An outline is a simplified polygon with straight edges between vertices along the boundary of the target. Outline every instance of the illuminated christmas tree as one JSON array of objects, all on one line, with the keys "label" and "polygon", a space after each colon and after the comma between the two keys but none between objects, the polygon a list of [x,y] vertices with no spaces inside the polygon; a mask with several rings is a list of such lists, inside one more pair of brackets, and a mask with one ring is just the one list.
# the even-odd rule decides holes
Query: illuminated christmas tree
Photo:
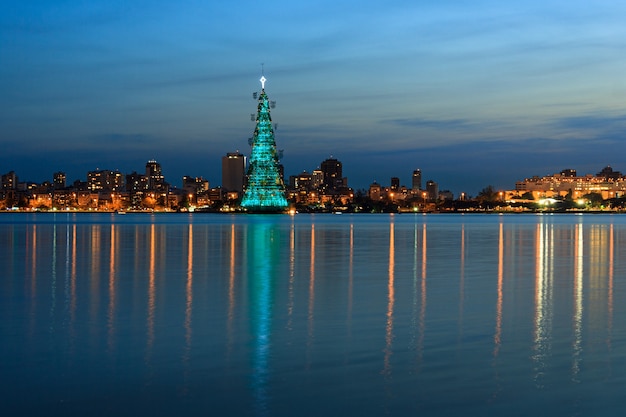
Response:
[{"label": "illuminated christmas tree", "polygon": [[247,175],[247,186],[240,206],[248,212],[283,212],[289,206],[285,196],[285,187],[279,171],[279,158],[276,147],[270,112],[270,103],[264,89],[266,80],[263,75],[260,80],[262,85],[262,89],[258,101],[258,107],[256,117],[256,126],[251,143],[251,153]]}]

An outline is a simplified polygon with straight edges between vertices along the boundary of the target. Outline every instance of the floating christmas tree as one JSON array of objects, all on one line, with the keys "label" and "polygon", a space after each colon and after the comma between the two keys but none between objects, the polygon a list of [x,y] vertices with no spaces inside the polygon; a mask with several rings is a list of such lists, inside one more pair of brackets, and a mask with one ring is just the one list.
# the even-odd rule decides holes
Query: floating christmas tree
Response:
[{"label": "floating christmas tree", "polygon": [[279,158],[276,147],[270,112],[270,103],[264,88],[266,80],[263,75],[260,80],[262,88],[258,101],[258,107],[256,117],[256,126],[251,143],[251,153],[247,175],[247,186],[240,206],[248,212],[258,212],[273,213],[285,211],[288,205],[285,195],[285,187],[279,171]]}]

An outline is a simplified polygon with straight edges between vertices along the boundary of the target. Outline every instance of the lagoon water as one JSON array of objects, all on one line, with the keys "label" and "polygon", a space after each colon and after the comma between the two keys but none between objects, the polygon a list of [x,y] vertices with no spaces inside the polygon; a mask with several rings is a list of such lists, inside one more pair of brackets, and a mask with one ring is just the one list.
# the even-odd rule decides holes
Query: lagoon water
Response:
[{"label": "lagoon water", "polygon": [[121,416],[228,416],[529,416],[623,416],[626,385],[626,238],[626,215],[314,215],[278,216],[192,214],[55,214],[0,214],[0,391],[4,415]]}]

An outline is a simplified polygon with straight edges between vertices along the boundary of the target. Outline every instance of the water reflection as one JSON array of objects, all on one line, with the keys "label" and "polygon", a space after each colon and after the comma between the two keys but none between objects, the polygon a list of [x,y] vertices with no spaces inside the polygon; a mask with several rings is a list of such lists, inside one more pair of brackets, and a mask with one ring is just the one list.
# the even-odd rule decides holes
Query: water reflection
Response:
[{"label": "water reflection", "polygon": [[[184,321],[185,335],[185,348],[183,356],[183,361],[188,364],[191,347],[192,337],[193,286],[193,258],[194,254],[193,247],[193,227],[190,223],[188,227],[187,252],[187,273],[185,291],[185,296],[186,300],[185,307],[185,317]],[[231,250],[231,257],[234,258],[234,255]]]},{"label": "water reflection", "polygon": [[76,224],[72,225],[71,252],[70,282],[70,307],[69,311],[70,327],[70,340],[72,343],[72,350],[74,346],[73,342],[76,336],[75,327],[77,303],[77,229]]},{"label": "water reflection", "polygon": [[574,331],[572,365],[572,379],[576,381],[580,370],[580,365],[582,350],[582,329],[583,307],[583,282],[584,260],[584,242],[583,225],[578,223],[575,230],[574,249],[574,272],[574,306],[573,323]]},{"label": "water reflection", "polygon": [[289,231],[289,276],[288,291],[287,314],[288,319],[287,322],[286,329],[290,331],[293,330],[293,319],[295,298],[294,295],[295,273],[296,256],[295,251],[296,251],[295,244],[295,224],[292,220]]},{"label": "water reflection", "polygon": [[50,314],[50,321],[51,325],[50,332],[55,332],[55,321],[54,319],[56,306],[57,280],[57,225],[53,224],[52,243],[51,271],[51,279],[50,294],[51,298],[50,309],[49,316]]},{"label": "water reflection", "polygon": [[465,269],[466,247],[465,228],[465,224],[462,224],[461,227],[460,250],[460,257],[459,290],[459,306],[458,343],[462,339],[463,331],[464,312],[465,292]]},{"label": "water reflection", "polygon": [[534,351],[533,358],[535,362],[535,382],[538,387],[543,387],[543,378],[546,366],[546,362],[550,355],[551,345],[552,323],[553,270],[554,256],[553,233],[553,225],[551,221],[546,220],[546,216],[541,216],[536,226],[535,243],[535,286]]},{"label": "water reflection", "polygon": [[412,327],[417,332],[417,336],[412,335],[416,352],[416,367],[418,372],[423,360],[424,342],[426,323],[426,297],[427,247],[427,225],[415,223],[413,226],[413,243],[412,247],[413,263],[412,268],[413,272],[412,287],[413,298],[412,299],[412,308],[413,312]]},{"label": "water reflection", "polygon": [[425,223],[422,230],[422,268],[420,292],[421,298],[419,320],[418,354],[420,364],[422,361],[424,345],[425,324],[426,312],[427,290],[427,228]]},{"label": "water reflection", "polygon": [[353,297],[354,285],[354,225],[352,222],[350,225],[349,238],[349,254],[348,277],[348,290],[347,313],[347,331],[349,336],[351,336],[352,322]]},{"label": "water reflection", "polygon": [[236,233],[235,226],[233,223],[230,228],[230,245],[228,291],[228,302],[227,325],[227,343],[229,356],[232,351],[235,338],[234,337],[234,322],[236,303],[235,295],[236,275],[236,263],[237,259],[236,254]]},{"label": "water reflection", "polygon": [[[29,277],[31,281],[30,285],[29,310],[30,323],[29,324],[29,336],[32,338],[35,326],[36,313],[37,285],[38,280],[37,273],[37,226],[33,224],[32,231],[32,237],[30,247],[27,243],[26,250],[26,256],[27,262],[30,262],[31,269]],[[13,247],[13,242],[8,243]],[[30,257],[28,256],[28,252],[30,252]]]},{"label": "water reflection", "polygon": [[503,280],[504,258],[503,224],[501,220],[499,227],[498,250],[498,261],[497,284],[496,320],[494,339],[494,350],[493,355],[495,359],[498,355],[501,347],[502,323],[503,293]]},{"label": "water reflection", "polygon": [[149,250],[148,254],[149,258],[148,269],[148,284],[147,321],[146,325],[147,329],[146,346],[146,355],[145,359],[147,364],[150,363],[155,336],[155,313],[156,287],[155,283],[156,253],[156,239],[155,224],[151,224],[149,232]]},{"label": "water reflection", "polygon": [[110,242],[109,265],[109,284],[108,282],[109,298],[107,327],[108,331],[108,342],[109,350],[112,351],[113,347],[113,339],[115,331],[115,322],[114,318],[116,307],[116,252],[118,248],[118,244],[116,238],[116,225],[110,225]]},{"label": "water reflection", "polygon": [[100,245],[101,237],[101,225],[93,224],[90,228],[90,262],[91,268],[90,275],[91,279],[89,281],[91,289],[90,294],[90,315],[93,322],[97,321],[100,301],[100,273],[101,269],[100,262],[102,254]]},{"label": "water reflection", "polygon": [[[624,221],[546,216],[470,221],[457,218],[395,216],[388,222],[362,220],[346,216],[350,221],[261,219],[252,217],[214,224],[126,224],[108,223],[30,224],[0,228],[5,256],[0,263],[7,276],[2,290],[24,323],[24,351],[36,352],[41,344],[56,360],[44,365],[55,383],[86,363],[98,377],[125,374],[131,381],[147,381],[143,389],[176,385],[176,394],[189,400],[212,395],[211,401],[233,402],[233,397],[253,408],[256,415],[273,415],[289,395],[322,391],[331,396],[335,390],[354,400],[363,387],[370,397],[389,404],[411,392],[416,402],[437,401],[437,392],[466,392],[496,402],[524,386],[547,393],[558,384],[583,385],[601,373],[611,379],[611,369],[625,366],[623,358],[611,353],[624,340],[623,295],[616,278],[626,267],[618,254],[624,250]],[[479,380],[489,386],[486,393],[466,382]],[[224,400],[212,393],[222,381]],[[339,369],[346,374],[343,381],[331,381]],[[20,365],[30,366],[24,352]],[[58,360],[69,353],[73,360]],[[352,391],[343,386],[354,383]]]},{"label": "water reflection", "polygon": [[315,225],[311,223],[310,240],[310,265],[309,286],[308,295],[309,293],[308,304],[307,327],[308,330],[306,362],[306,367],[310,369],[311,363],[311,350],[313,341],[314,329],[314,314],[315,292],[315,252],[316,248],[315,239]]},{"label": "water reflection", "polygon": [[388,301],[386,319],[386,338],[385,336],[386,345],[384,351],[384,374],[390,377],[391,371],[390,358],[393,352],[392,350],[393,334],[393,318],[395,298],[395,293],[394,282],[395,278],[394,274],[395,262],[395,247],[394,224],[393,220],[391,220],[389,234],[389,253],[388,276]]},{"label": "water reflection", "polygon": [[608,309],[607,326],[607,334],[606,343],[610,352],[612,348],[613,319],[613,301],[614,295],[613,291],[614,271],[614,255],[615,251],[614,244],[614,225],[610,224],[609,241],[609,249],[608,254],[609,258],[608,267],[608,300],[607,305]]},{"label": "water reflection", "polygon": [[256,415],[270,415],[269,404],[269,383],[271,375],[271,368],[269,362],[272,331],[271,325],[272,319],[272,293],[275,280],[275,267],[280,263],[280,238],[273,224],[260,221],[249,225],[247,229],[247,274],[250,291],[250,320],[252,328],[253,345],[252,376],[252,386]]}]

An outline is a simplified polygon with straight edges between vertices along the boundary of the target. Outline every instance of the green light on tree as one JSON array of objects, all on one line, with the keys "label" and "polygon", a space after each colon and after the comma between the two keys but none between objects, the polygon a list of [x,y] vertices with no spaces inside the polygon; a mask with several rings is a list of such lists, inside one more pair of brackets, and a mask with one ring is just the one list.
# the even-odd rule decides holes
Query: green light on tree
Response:
[{"label": "green light on tree", "polygon": [[252,148],[247,175],[247,186],[240,206],[250,212],[282,212],[289,206],[285,196],[285,188],[279,170],[279,159],[276,146],[270,113],[270,103],[264,89],[266,80],[264,76],[260,80],[262,84],[262,90],[258,100],[258,105],[256,119],[256,126],[251,144]]}]

